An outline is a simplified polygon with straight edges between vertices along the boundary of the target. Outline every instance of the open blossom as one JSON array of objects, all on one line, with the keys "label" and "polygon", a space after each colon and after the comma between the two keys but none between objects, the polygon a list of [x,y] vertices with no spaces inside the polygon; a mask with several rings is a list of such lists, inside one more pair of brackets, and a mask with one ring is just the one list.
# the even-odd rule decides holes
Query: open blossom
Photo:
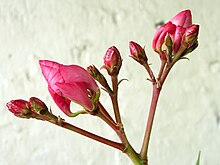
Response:
[{"label": "open blossom", "polygon": [[70,110],[70,105],[71,101],[75,101],[74,102],[79,104],[85,108],[86,110],[91,111],[95,108],[95,104],[99,98],[100,91],[95,81],[87,71],[83,68],[79,66],[75,65],[63,65],[56,62],[45,60],[40,60],[39,63],[41,67],[42,71],[43,74],[48,84],[48,89],[53,99],[58,106],[66,115],[71,116],[72,114]]},{"label": "open blossom", "polygon": [[[193,42],[197,42],[197,38],[199,29],[199,25],[196,25],[192,24],[192,18],[191,11],[189,10],[185,10],[181,12],[180,12],[169,21],[158,29],[155,34],[153,40],[152,46],[154,50],[155,51],[159,54],[161,59],[166,59],[166,56],[162,48],[165,41],[165,38],[167,34],[170,36],[173,43],[172,48],[172,54],[175,55],[183,46],[183,49],[188,49],[189,47],[190,46],[194,44]],[[189,36],[194,36],[194,38],[189,40]],[[181,50],[182,52],[185,50]]]}]

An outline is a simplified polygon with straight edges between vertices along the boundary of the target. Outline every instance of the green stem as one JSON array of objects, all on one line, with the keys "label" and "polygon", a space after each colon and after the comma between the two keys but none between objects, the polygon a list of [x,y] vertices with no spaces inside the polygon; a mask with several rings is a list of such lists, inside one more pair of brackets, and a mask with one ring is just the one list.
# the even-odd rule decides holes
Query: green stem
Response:
[{"label": "green stem", "polygon": [[75,117],[81,114],[85,114],[88,113],[84,110],[80,110],[76,112],[75,112],[70,115],[70,117]]},{"label": "green stem", "polygon": [[144,165],[144,163],[140,156],[133,148],[127,140],[127,143],[125,153],[131,160],[134,164],[135,165]]}]

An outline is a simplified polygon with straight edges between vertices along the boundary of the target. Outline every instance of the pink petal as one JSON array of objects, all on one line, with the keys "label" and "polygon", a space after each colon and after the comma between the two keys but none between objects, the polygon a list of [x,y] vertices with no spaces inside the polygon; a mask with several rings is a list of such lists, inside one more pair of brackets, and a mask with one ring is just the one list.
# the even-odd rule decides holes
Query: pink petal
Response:
[{"label": "pink petal", "polygon": [[170,22],[166,23],[164,27],[162,32],[161,33],[157,41],[156,45],[156,49],[159,50],[164,42],[165,37],[167,34],[167,33],[172,37],[173,37],[176,29],[176,26]]},{"label": "pink petal", "polygon": [[70,109],[70,104],[71,100],[75,102],[80,104],[87,109],[92,110],[93,107],[91,98],[88,97],[88,90],[90,90],[96,93],[99,91],[99,87],[97,85],[95,81],[89,73],[83,68],[79,66],[75,65],[63,65],[56,62],[45,60],[40,60],[39,62],[44,76],[47,81],[48,85],[48,88],[55,102],[62,111],[67,114],[71,114]]},{"label": "pink petal", "polygon": [[58,83],[56,84],[58,88],[59,88],[63,95],[64,96],[74,102],[79,104],[85,108],[85,109],[92,110],[93,108],[91,98],[89,98],[88,94],[88,89],[87,86],[89,85],[83,82],[78,82],[76,83]]},{"label": "pink petal", "polygon": [[174,50],[174,54],[177,53],[177,52],[179,49],[181,45],[182,39],[182,37],[185,32],[185,28],[180,27],[182,26],[177,26],[175,33],[174,42],[173,48]]},{"label": "pink petal", "polygon": [[48,89],[54,101],[57,105],[66,115],[71,116],[72,112],[71,114],[70,107],[70,103],[71,101],[59,95],[49,87],[48,88]]},{"label": "pink petal", "polygon": [[185,10],[180,12],[175,16],[174,16],[170,21],[177,26],[183,26],[181,27],[186,28],[190,26],[191,24],[192,26],[192,18],[191,11],[189,10]]},{"label": "pink petal", "polygon": [[62,82],[65,80],[63,80],[62,76],[59,71],[59,67],[61,66],[59,63],[51,61],[45,60],[39,60],[39,63],[43,74],[48,84],[52,89],[54,85],[57,82]]},{"label": "pink petal", "polygon": [[87,84],[87,89],[92,89],[90,90],[97,91],[99,89],[95,81],[89,73],[83,68],[79,66],[75,65],[63,65],[61,66],[60,66],[59,70],[65,83],[74,83],[83,82]]},{"label": "pink petal", "polygon": [[152,44],[153,50],[157,51],[156,50],[156,46],[158,39],[163,31],[165,25],[166,27],[166,25],[165,23],[164,25],[158,28],[154,36]]}]

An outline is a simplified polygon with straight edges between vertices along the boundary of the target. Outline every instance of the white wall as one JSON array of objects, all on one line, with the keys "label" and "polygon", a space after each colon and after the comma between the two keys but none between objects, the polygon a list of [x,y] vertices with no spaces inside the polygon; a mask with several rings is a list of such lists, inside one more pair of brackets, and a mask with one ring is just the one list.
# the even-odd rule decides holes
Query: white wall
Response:
[{"label": "white wall", "polygon": [[[105,1],[77,0],[0,0],[0,115],[0,165],[84,165],[124,165],[131,164],[129,159],[121,153],[111,148],[45,122],[15,118],[6,108],[5,103],[16,98],[27,99],[32,96],[39,97],[52,107],[54,113],[66,118],[69,122],[110,138],[117,140],[115,134],[99,120],[87,115],[80,116],[73,119],[65,117],[53,102],[47,90],[47,85],[41,73],[38,63],[38,59],[50,59],[66,64],[78,64],[84,67],[94,63],[97,67],[102,66],[102,59],[107,48],[113,45],[118,47],[124,59],[122,71],[119,76],[130,80],[120,85],[120,107],[125,128],[129,138],[134,147],[139,150],[145,126],[151,95],[151,88],[150,83],[146,81],[147,75],[143,68],[129,58],[128,41],[133,40],[145,46],[151,63],[155,72],[158,72],[159,57],[152,51],[151,43],[155,30],[155,23],[168,20],[178,12],[185,9],[191,9],[193,16],[193,22],[200,25],[199,46],[189,57],[190,61],[184,60],[178,63],[171,72],[163,89],[156,115],[150,145],[149,165],[194,165],[199,151],[203,152],[201,158],[202,165],[220,165],[219,155],[220,151],[220,89],[219,85],[220,74],[219,46],[220,48],[219,0],[189,0],[179,1],[169,0],[165,1],[159,0],[123,0],[109,0]],[[112,113],[108,98],[103,91],[102,101]]]}]

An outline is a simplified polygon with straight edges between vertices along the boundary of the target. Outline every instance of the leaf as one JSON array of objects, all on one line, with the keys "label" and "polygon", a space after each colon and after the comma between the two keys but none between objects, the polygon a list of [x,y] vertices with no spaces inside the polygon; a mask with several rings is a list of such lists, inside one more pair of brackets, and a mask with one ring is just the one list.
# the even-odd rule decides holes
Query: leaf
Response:
[{"label": "leaf", "polygon": [[200,150],[198,156],[197,160],[196,165],[200,165],[200,158],[201,152]]}]

